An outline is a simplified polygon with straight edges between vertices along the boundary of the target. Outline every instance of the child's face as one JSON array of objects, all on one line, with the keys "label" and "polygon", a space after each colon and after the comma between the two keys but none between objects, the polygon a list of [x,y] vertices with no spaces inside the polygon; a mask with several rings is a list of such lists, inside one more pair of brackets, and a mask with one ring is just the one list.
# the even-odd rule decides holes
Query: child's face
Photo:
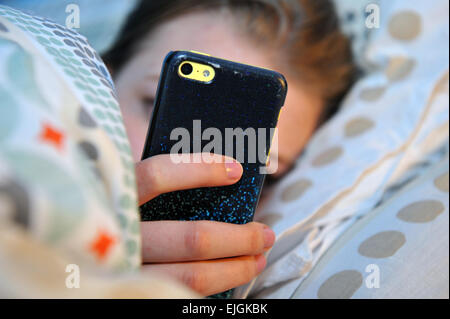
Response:
[{"label": "child's face", "polygon": [[[245,34],[234,27],[235,22],[228,12],[198,12],[184,15],[161,24],[155,31],[140,43],[136,54],[124,66],[116,78],[116,86],[126,128],[131,144],[133,155],[136,161],[140,160],[145,140],[153,102],[157,87],[162,62],[168,51],[181,50],[194,50],[210,54],[222,58],[276,70],[285,73],[277,67],[277,52],[270,52],[262,46],[257,46]],[[307,142],[317,125],[323,106],[320,98],[310,95],[304,90],[295,78],[287,76],[288,86],[288,94],[278,124],[278,176],[286,171],[293,163]]]}]

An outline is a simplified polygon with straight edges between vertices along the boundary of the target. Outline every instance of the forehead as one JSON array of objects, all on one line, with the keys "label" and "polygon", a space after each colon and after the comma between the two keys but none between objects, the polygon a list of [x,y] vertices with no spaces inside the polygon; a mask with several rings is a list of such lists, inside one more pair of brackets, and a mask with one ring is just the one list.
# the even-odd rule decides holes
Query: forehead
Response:
[{"label": "forehead", "polygon": [[179,16],[161,24],[157,29],[145,38],[141,44],[138,55],[150,58],[159,68],[164,57],[169,51],[180,50],[194,50],[210,54],[217,57],[240,62],[269,68],[273,68],[270,61],[268,50],[264,50],[263,46],[259,46],[244,32],[240,32],[236,26],[236,20],[228,11],[210,11],[194,12]]}]

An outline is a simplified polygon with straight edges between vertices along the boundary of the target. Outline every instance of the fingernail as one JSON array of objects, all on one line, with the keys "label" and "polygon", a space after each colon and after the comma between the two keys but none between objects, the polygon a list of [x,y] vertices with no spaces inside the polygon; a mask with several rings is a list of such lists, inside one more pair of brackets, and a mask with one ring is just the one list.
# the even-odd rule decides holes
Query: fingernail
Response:
[{"label": "fingernail", "polygon": [[257,273],[259,274],[265,268],[266,264],[266,258],[262,255],[260,255],[256,257]]},{"label": "fingernail", "polygon": [[264,248],[268,248],[272,247],[275,241],[275,234],[268,226],[264,226],[263,235],[264,233]]},{"label": "fingernail", "polygon": [[225,163],[225,168],[227,175],[229,179],[235,180],[240,178],[242,174],[242,167],[240,163],[236,161],[233,162]]}]

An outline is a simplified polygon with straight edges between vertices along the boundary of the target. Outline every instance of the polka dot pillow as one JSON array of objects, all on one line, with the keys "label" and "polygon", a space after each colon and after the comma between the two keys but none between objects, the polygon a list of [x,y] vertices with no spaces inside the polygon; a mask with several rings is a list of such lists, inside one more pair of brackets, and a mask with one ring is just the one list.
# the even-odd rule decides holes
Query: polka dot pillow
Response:
[{"label": "polka dot pillow", "polygon": [[286,298],[292,296],[295,290],[325,252],[345,230],[382,203],[386,202],[425,169],[442,160],[448,150],[449,105],[448,100],[448,1],[438,1],[432,7],[419,0],[406,2],[380,1],[381,23],[380,28],[374,31],[367,45],[364,58],[371,66],[372,71],[357,82],[344,101],[338,114],[319,130],[311,140],[305,152],[291,173],[273,187],[268,198],[261,202],[256,218],[272,226],[277,234],[277,241],[268,255],[268,266],[256,280],[236,291],[236,297],[248,296]]},{"label": "polka dot pillow", "polygon": [[307,298],[334,299],[359,298],[449,298],[449,288],[448,261],[449,239],[448,225],[449,189],[448,157],[439,163],[425,170],[420,177],[401,189],[391,200],[387,201],[355,223],[348,231],[344,233],[323,257],[305,280],[299,286],[291,297],[300,299]]}]

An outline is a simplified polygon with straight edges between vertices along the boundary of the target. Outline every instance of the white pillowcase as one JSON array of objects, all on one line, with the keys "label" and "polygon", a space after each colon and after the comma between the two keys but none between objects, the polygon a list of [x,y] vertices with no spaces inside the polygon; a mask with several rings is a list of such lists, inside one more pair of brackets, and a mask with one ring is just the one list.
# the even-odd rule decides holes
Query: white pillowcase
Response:
[{"label": "white pillowcase", "polygon": [[268,254],[268,264],[265,270],[255,281],[237,290],[234,297],[244,297],[250,294],[257,297],[284,298],[289,297],[334,240],[359,217],[371,211],[381,199],[388,188],[404,179],[411,167],[422,161],[432,159],[435,150],[448,144],[448,122],[449,118],[448,89],[448,29],[448,1],[435,1],[432,6],[425,2],[417,0],[407,2],[380,1],[380,28],[373,32],[363,57],[372,67],[373,71],[357,82],[345,100],[339,113],[315,134],[294,170],[273,189],[270,198],[261,203],[258,219],[271,225],[277,234],[277,242]]}]

